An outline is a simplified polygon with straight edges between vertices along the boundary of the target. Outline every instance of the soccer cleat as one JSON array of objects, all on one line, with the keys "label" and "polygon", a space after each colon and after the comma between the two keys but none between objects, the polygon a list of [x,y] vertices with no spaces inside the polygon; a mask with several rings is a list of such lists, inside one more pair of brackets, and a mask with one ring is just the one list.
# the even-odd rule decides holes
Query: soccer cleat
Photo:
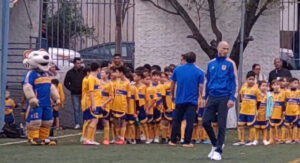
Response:
[{"label": "soccer cleat", "polygon": [[92,144],[95,145],[99,145],[101,144],[95,141],[91,141]]},{"label": "soccer cleat", "polygon": [[290,140],[286,140],[285,143],[287,144],[291,144],[293,142]]},{"label": "soccer cleat", "polygon": [[154,143],[159,143],[159,138],[155,138],[154,141]]},{"label": "soccer cleat", "polygon": [[266,146],[270,145],[269,141],[265,140],[264,139],[263,144]]},{"label": "soccer cleat", "polygon": [[114,144],[120,145],[124,145],[125,143],[125,141],[120,139],[121,140],[116,141]]},{"label": "soccer cleat", "polygon": [[110,141],[110,144],[114,144],[116,141],[117,140],[113,139]]},{"label": "soccer cleat", "polygon": [[279,139],[277,135],[274,139],[276,141],[280,140]]},{"label": "soccer cleat", "polygon": [[211,144],[211,141],[207,139],[208,140],[205,140],[201,143],[204,144]]},{"label": "soccer cleat", "polygon": [[48,138],[50,139],[46,139],[41,143],[45,145],[53,146],[57,145],[57,140],[53,138]]},{"label": "soccer cleat", "polygon": [[232,145],[234,146],[238,146],[245,145],[245,143],[243,142],[237,142]]},{"label": "soccer cleat", "polygon": [[131,139],[131,144],[135,145],[136,144],[136,140],[134,138],[132,141]]},{"label": "soccer cleat", "polygon": [[182,146],[186,148],[193,148],[194,146],[194,144],[190,143],[188,144],[183,144]]},{"label": "soccer cleat", "polygon": [[91,142],[93,141],[87,140],[83,142],[83,145],[95,145],[95,143]]},{"label": "soccer cleat", "polygon": [[171,146],[176,146],[176,144],[171,141],[169,141],[168,145]]},{"label": "soccer cleat", "polygon": [[141,133],[140,137],[142,141],[146,141],[146,137],[142,134]]},{"label": "soccer cleat", "polygon": [[215,151],[211,157],[211,160],[219,161],[222,160],[222,157],[220,153]]},{"label": "soccer cleat", "polygon": [[33,140],[29,140],[30,145],[37,146],[42,145],[43,144],[41,140],[39,139],[31,139]]},{"label": "soccer cleat", "polygon": [[253,142],[248,142],[244,145],[246,146],[250,146],[254,145]]},{"label": "soccer cleat", "polygon": [[256,140],[255,139],[252,143],[252,145],[257,146],[258,145],[258,141]]},{"label": "soccer cleat", "polygon": [[150,139],[146,141],[145,144],[151,144],[153,141],[153,139]]},{"label": "soccer cleat", "polygon": [[110,145],[110,144],[109,140],[103,140],[102,144],[105,145]]},{"label": "soccer cleat", "polygon": [[208,155],[208,158],[211,158],[212,157],[214,153],[217,148],[213,146],[212,147],[211,151]]}]

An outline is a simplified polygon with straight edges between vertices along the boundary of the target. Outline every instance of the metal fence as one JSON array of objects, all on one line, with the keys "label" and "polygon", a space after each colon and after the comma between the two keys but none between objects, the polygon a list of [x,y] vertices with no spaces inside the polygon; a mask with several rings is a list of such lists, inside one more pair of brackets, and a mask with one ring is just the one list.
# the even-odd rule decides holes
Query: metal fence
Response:
[{"label": "metal fence", "polygon": [[280,5],[280,50],[281,58],[284,62],[284,65],[290,69],[295,70],[295,69],[299,70],[300,68],[300,48],[299,50],[300,44],[300,36],[299,29],[300,31],[299,24],[300,5],[300,0],[281,0]]},{"label": "metal fence", "polygon": [[[127,59],[133,62],[133,57],[134,49],[128,51],[129,48],[125,45],[134,44],[134,16],[135,12],[134,7],[135,7],[134,0],[125,0],[118,4],[116,0],[68,0],[70,1],[62,0],[41,0],[39,36],[38,44],[43,48],[47,49],[51,47],[65,49],[60,51],[63,53],[58,57],[57,64],[59,64],[59,60],[70,59],[72,56],[71,50],[76,51],[74,52],[81,51],[82,59],[88,59],[90,55],[94,56],[94,59],[104,60],[108,60],[112,58],[112,53],[116,43],[116,10],[119,5],[122,9],[122,17],[121,21],[122,25],[122,34],[121,39],[125,46],[122,47],[123,58]],[[52,50],[50,53],[53,59],[55,57]],[[62,61],[63,66],[68,63]]]}]

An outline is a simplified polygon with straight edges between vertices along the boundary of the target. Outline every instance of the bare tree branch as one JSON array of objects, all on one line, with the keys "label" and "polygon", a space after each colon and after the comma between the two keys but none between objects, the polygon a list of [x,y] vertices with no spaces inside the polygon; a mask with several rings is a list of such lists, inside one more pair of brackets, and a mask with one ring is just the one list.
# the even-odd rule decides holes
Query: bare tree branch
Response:
[{"label": "bare tree branch", "polygon": [[200,32],[196,25],[192,19],[183,7],[178,1],[179,0],[168,0],[169,2],[179,14],[181,17],[185,22],[191,31],[192,33],[193,34],[186,37],[188,38],[192,38],[196,40],[200,45],[200,46],[205,53],[211,58],[213,58],[215,53],[215,51],[214,47],[210,46],[207,41],[204,37]]},{"label": "bare tree branch", "polygon": [[275,0],[267,0],[262,6],[258,12],[255,17],[256,17],[257,20],[259,16],[261,16],[262,13],[266,10],[268,5],[273,1]]},{"label": "bare tree branch", "polygon": [[222,39],[222,34],[217,26],[215,12],[214,0],[208,0],[209,9],[211,24],[212,30],[213,32],[216,36],[217,42],[220,42]]},{"label": "bare tree branch", "polygon": [[169,10],[165,8],[164,8],[153,1],[151,0],[143,0],[149,2],[152,4],[154,4],[152,5],[159,9],[164,11],[170,14],[176,15],[180,15],[179,14],[178,12],[174,12]]}]

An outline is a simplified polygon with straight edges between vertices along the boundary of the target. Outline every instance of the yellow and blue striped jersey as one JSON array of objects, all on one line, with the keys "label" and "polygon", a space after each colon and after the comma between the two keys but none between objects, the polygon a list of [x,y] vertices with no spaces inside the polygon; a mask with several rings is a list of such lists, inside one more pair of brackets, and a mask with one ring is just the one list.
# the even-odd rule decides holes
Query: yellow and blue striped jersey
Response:
[{"label": "yellow and blue striped jersey", "polygon": [[5,100],[5,115],[7,115],[13,113],[13,109],[17,106],[16,105],[13,99],[9,98]]},{"label": "yellow and blue striped jersey", "polygon": [[130,89],[130,85],[128,81],[121,81],[119,80],[114,83],[114,97],[112,109],[113,111],[126,113],[128,105],[127,99],[131,97]]},{"label": "yellow and blue striped jersey", "polygon": [[286,107],[285,114],[288,116],[295,116],[299,115],[299,108],[300,96],[300,92],[299,90],[291,91],[293,90],[289,90],[285,92],[285,97]]},{"label": "yellow and blue striped jersey", "polygon": [[285,91],[281,90],[279,93],[274,93],[273,91],[272,95],[273,101],[274,106],[273,104],[273,109],[271,117],[271,119],[282,119],[283,117],[283,109],[285,101]]},{"label": "yellow and blue striped jersey", "polygon": [[257,106],[257,99],[260,93],[260,91],[257,87],[253,86],[254,87],[244,87],[240,92],[241,98],[242,100],[240,113],[246,115],[254,115],[256,114]]}]

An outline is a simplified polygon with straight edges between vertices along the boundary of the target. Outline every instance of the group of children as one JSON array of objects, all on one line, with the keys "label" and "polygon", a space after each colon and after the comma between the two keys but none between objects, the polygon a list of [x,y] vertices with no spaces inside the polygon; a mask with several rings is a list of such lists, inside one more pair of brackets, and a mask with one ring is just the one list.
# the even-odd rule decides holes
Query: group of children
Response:
[{"label": "group of children", "polygon": [[[167,66],[162,73],[160,66],[144,67],[137,67],[134,71],[124,66],[101,67],[96,63],[92,63],[90,67],[85,69],[86,75],[82,83],[82,96],[81,105],[84,119],[83,130],[81,141],[84,145],[100,145],[95,140],[96,127],[100,118],[104,127],[104,137],[101,144],[108,145],[112,143],[121,145],[129,143],[130,144],[143,143],[147,144],[156,143],[167,143],[170,137],[173,111],[175,107],[171,97],[171,83],[170,78],[175,67],[174,65]],[[198,120],[194,127],[193,139],[196,143],[200,143],[201,139],[205,143],[209,143],[208,138],[201,124],[203,111],[203,107],[200,103],[197,117],[194,118]],[[185,124],[183,120],[181,139],[183,139]],[[110,129],[112,134],[112,139],[110,142]]]},{"label": "group of children", "polygon": [[[238,136],[239,142],[234,143],[233,145],[245,145],[247,146],[258,145],[260,133],[262,133],[262,142],[264,145],[268,145],[276,143],[300,143],[300,120],[299,116],[300,110],[300,99],[299,80],[296,78],[292,78],[288,79],[284,77],[269,83],[265,81],[259,81],[255,84],[255,73],[251,71],[247,73],[246,82],[242,87],[240,92],[241,100],[241,105],[238,124]],[[245,143],[245,127],[249,128],[249,132],[248,141]]]}]

